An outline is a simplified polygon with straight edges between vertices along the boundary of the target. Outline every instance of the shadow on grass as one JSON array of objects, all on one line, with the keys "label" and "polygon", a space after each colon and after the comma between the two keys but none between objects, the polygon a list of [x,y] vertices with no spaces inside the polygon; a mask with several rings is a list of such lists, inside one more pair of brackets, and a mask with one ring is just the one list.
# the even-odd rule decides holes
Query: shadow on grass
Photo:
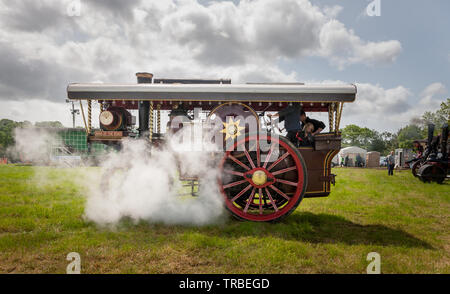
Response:
[{"label": "shadow on grass", "polygon": [[359,244],[368,245],[398,246],[411,247],[419,247],[427,249],[434,249],[431,245],[402,230],[390,228],[383,225],[363,225],[352,222],[342,217],[328,214],[315,214],[306,212],[304,213],[295,213],[286,218],[283,222],[270,224],[270,223],[237,222],[232,221],[223,227],[212,227],[200,229],[200,232],[219,237],[235,238],[240,236],[267,237],[279,238],[289,240],[297,240],[314,243],[343,243],[351,245],[355,245]]},{"label": "shadow on grass", "polygon": [[393,246],[422,248],[427,249],[434,249],[430,244],[400,229],[396,229],[377,224],[363,225],[352,222],[340,216],[327,214],[315,214],[308,212],[294,213],[281,222],[275,223],[267,223],[245,222],[235,220],[230,216],[230,220],[220,225],[195,226],[187,225],[178,225],[152,224],[142,221],[138,224],[133,224],[132,221],[124,219],[121,223],[121,231],[136,231],[151,235],[167,236],[166,242],[171,242],[179,236],[199,235],[219,239],[236,239],[242,237],[247,237],[260,238],[263,243],[265,238],[274,238],[278,239],[316,243],[335,244],[342,243],[350,245],[372,245]]}]

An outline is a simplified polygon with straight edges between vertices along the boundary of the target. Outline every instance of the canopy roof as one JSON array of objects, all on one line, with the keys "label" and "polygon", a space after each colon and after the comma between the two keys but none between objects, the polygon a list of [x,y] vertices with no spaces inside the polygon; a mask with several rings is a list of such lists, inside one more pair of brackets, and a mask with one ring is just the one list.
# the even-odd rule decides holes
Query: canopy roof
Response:
[{"label": "canopy roof", "polygon": [[70,84],[67,88],[68,98],[78,100],[138,100],[173,101],[225,101],[248,102],[354,102],[357,90],[355,85],[337,84],[332,85],[320,84],[301,85],[297,84],[156,84],[152,83],[134,84]]},{"label": "canopy roof", "polygon": [[339,153],[340,156],[348,154],[365,154],[368,152],[364,149],[356,146],[349,146],[351,147],[342,148]]}]

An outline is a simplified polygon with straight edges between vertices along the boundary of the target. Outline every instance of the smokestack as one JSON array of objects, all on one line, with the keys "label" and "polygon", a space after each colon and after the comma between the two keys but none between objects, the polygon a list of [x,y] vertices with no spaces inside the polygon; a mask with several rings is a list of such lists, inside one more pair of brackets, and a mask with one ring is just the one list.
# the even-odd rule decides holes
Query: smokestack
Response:
[{"label": "smokestack", "polygon": [[443,158],[447,158],[448,154],[447,153],[447,145],[449,132],[449,128],[448,123],[444,123],[441,134],[441,152],[443,156]]},{"label": "smokestack", "polygon": [[[149,128],[149,101],[139,101],[139,126],[138,131],[139,129],[139,134],[141,137],[146,135],[147,132],[148,134]],[[136,72],[137,82],[138,84],[145,83],[152,83],[153,79],[153,74],[145,72],[138,72],[137,74]]]},{"label": "smokestack", "polygon": [[429,149],[431,150],[431,145],[433,138],[433,137],[435,126],[434,124],[428,124],[428,133],[427,144]]},{"label": "smokestack", "polygon": [[145,72],[140,72],[136,73],[136,75],[138,84],[143,83],[152,83],[153,78],[153,74]]}]

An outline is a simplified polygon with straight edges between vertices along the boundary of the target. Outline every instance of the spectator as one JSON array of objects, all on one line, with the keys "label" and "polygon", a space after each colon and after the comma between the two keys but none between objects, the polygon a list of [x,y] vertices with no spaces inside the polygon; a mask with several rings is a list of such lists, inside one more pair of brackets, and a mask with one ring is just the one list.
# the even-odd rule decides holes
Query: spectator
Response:
[{"label": "spectator", "polygon": [[389,155],[388,155],[386,159],[387,163],[388,171],[388,175],[393,175],[394,168],[395,164],[395,160],[394,151],[391,151]]},{"label": "spectator", "polygon": [[356,159],[356,166],[358,167],[362,167],[363,165],[363,160],[361,156],[359,155],[361,154],[357,154]]}]

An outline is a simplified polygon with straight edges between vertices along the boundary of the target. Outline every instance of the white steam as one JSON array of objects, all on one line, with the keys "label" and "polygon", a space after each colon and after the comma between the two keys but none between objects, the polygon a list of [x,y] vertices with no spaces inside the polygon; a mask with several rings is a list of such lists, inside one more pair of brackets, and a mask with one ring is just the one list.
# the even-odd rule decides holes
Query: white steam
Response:
[{"label": "white steam", "polygon": [[[124,139],[122,150],[109,152],[100,163],[100,168],[74,170],[75,174],[71,176],[71,181],[82,186],[87,200],[85,208],[84,216],[87,221],[92,221],[102,226],[113,227],[126,217],[136,222],[143,221],[170,224],[204,225],[223,221],[224,211],[223,201],[217,185],[218,165],[213,159],[207,145],[197,141],[201,146],[193,146],[188,142],[181,142],[179,137],[166,140],[163,147],[149,149],[148,140],[142,139]],[[21,162],[37,165],[54,165],[68,167],[68,165],[59,165],[52,160],[51,149],[62,144],[56,132],[38,128],[17,128],[15,132],[15,146],[9,150]],[[200,184],[196,197],[179,196],[183,193],[188,195],[191,190],[188,186],[183,189],[179,174],[197,176]],[[53,183],[59,180],[68,180],[64,173],[58,178],[50,178],[47,169],[35,169],[35,183]]]},{"label": "white steam", "polygon": [[[126,217],[136,222],[141,221],[156,222],[168,224],[181,224],[204,225],[219,221],[222,217],[224,212],[222,198],[217,187],[217,167],[211,159],[211,153],[197,151],[178,153],[171,148],[170,142],[161,149],[153,148],[150,155],[147,142],[143,140],[130,140],[123,140],[123,147],[121,151],[109,154],[108,158],[102,163],[102,174],[98,181],[90,185],[90,192],[86,204],[85,217],[98,224],[108,226],[117,224],[120,220]],[[197,197],[180,197],[180,193],[187,193],[190,189],[183,190],[179,177],[180,174],[197,175],[200,185]]]},{"label": "white steam", "polygon": [[57,141],[56,135],[45,129],[30,127],[26,128],[15,128],[14,133],[15,145],[7,150],[10,156],[19,160],[24,163],[43,164],[49,164],[50,162],[51,147],[55,145]]}]

